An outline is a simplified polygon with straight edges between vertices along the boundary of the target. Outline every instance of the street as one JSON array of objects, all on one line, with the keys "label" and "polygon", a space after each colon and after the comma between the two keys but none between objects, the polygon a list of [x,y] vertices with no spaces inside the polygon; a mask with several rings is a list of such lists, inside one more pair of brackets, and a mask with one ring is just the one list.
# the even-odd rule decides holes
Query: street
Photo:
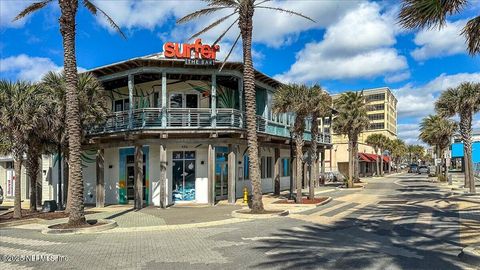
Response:
[{"label": "street", "polygon": [[[0,263],[0,269],[77,269],[81,268],[98,269],[245,269],[249,268],[268,269],[479,269],[461,261],[457,256],[467,244],[479,240],[480,218],[479,208],[459,211],[461,205],[475,199],[453,195],[447,189],[439,187],[439,183],[433,183],[424,175],[402,174],[381,178],[368,178],[366,189],[344,190],[337,189],[321,195],[330,196],[334,199],[329,203],[309,211],[288,216],[268,219],[232,221],[221,225],[206,227],[179,227],[166,230],[116,233],[108,232],[84,235],[44,235],[33,229],[6,228],[0,230],[0,255],[4,258]],[[23,256],[27,255],[48,256],[61,259],[57,261],[12,262],[16,255]],[[462,219],[471,226],[461,226]]]}]

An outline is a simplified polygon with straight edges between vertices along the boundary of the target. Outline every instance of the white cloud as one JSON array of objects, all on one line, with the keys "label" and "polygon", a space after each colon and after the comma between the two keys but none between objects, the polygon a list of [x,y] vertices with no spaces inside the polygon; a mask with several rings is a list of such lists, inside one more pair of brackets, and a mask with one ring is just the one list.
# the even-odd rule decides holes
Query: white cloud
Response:
[{"label": "white cloud", "polygon": [[304,82],[325,79],[371,78],[379,76],[395,76],[399,79],[398,72],[403,73],[402,77],[406,77],[405,73],[408,65],[405,57],[398,54],[397,50],[392,47],[396,42],[395,35],[396,31],[389,14],[387,15],[382,14],[380,6],[375,3],[363,3],[356,9],[350,11],[338,22],[327,28],[323,41],[306,44],[305,48],[297,54],[296,61],[287,72],[278,75],[277,79],[287,82],[293,81]]},{"label": "white cloud", "polygon": [[[256,9],[254,20],[254,41],[273,47],[279,47],[295,40],[300,32],[315,28],[323,28],[335,22],[337,18],[341,17],[349,10],[359,5],[358,1],[347,1],[340,3],[333,1],[274,1],[263,4],[265,6],[278,7],[299,12],[314,19],[316,24],[306,19],[267,9]],[[178,19],[192,12],[206,7],[206,3],[196,0],[163,0],[160,6],[157,1],[142,0],[106,1],[95,0],[95,4],[104,10],[120,26],[129,30],[145,28],[152,30],[156,27],[162,27],[170,19]],[[185,25],[175,25],[169,35],[176,41],[183,41],[192,34],[225,15],[230,14],[231,10],[218,11],[208,16],[201,17]],[[229,25],[227,21],[201,36],[205,39],[215,39]],[[239,32],[236,25],[225,38],[228,41],[232,42]],[[99,15],[100,24],[111,31],[111,26]],[[164,35],[159,35],[164,39]]]},{"label": "white cloud", "polygon": [[400,82],[406,80],[410,78],[411,74],[409,71],[406,71],[395,74],[391,75],[392,76],[385,77],[384,81],[387,83],[393,83]]},{"label": "white cloud", "polygon": [[0,0],[0,27],[3,28],[11,27],[15,28],[22,27],[28,19],[23,19],[13,22],[12,21],[19,13],[29,5],[37,1],[32,0],[20,1],[12,0]]},{"label": "white cloud", "polygon": [[418,141],[419,129],[419,125],[417,124],[398,124],[397,128],[398,132],[397,136],[403,140],[408,144],[420,144],[422,143],[419,139]]},{"label": "white cloud", "polygon": [[414,42],[418,47],[411,52],[413,58],[418,61],[422,61],[431,58],[453,55],[467,52],[466,51],[466,40],[461,34],[462,29],[466,23],[466,19],[453,22],[448,22],[440,31],[438,28],[422,30],[415,35]]},{"label": "white cloud", "polygon": [[[50,71],[59,72],[64,68],[55,64],[51,59],[42,57],[34,57],[22,54],[16,56],[12,56],[5,58],[0,59],[0,73],[2,78],[13,80],[24,80],[31,81],[35,82],[40,80],[43,75]],[[81,72],[85,71],[85,68],[78,67],[78,71]]]},{"label": "white cloud", "polygon": [[423,85],[415,86],[410,83],[398,89],[393,90],[398,100],[397,110],[399,118],[408,117],[419,119],[428,115],[434,113],[434,103],[442,91],[444,91],[450,87],[454,87],[465,81],[480,82],[480,72],[478,73],[460,73],[451,75],[443,74],[439,75],[439,76]]}]

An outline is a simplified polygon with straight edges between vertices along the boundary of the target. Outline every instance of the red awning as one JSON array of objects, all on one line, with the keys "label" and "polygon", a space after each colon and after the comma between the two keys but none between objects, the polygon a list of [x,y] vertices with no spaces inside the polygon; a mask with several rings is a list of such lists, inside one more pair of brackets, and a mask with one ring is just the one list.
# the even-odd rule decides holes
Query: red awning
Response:
[{"label": "red awning", "polygon": [[376,162],[378,158],[378,155],[375,154],[363,153],[365,155],[373,162]]},{"label": "red awning", "polygon": [[390,161],[390,160],[389,156],[383,156],[383,161],[387,163],[391,162]]},{"label": "red awning", "polygon": [[360,161],[371,162],[371,160],[363,153],[359,153],[359,157]]}]

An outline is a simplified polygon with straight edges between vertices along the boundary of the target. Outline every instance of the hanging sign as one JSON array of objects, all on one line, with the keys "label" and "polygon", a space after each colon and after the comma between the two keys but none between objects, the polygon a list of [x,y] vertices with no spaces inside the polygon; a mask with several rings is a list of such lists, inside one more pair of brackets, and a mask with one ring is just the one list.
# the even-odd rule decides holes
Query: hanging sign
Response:
[{"label": "hanging sign", "polygon": [[209,46],[211,45],[202,44],[201,39],[197,39],[193,44],[185,44],[170,42],[164,43],[164,57],[174,59],[184,59],[186,65],[214,65],[216,57],[216,53],[220,51],[220,45]]}]

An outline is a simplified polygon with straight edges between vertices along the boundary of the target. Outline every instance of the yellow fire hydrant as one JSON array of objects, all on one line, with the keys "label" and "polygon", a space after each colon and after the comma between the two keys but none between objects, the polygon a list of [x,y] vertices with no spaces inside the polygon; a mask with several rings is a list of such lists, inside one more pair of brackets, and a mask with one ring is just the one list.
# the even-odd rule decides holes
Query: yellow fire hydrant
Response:
[{"label": "yellow fire hydrant", "polygon": [[246,186],[245,186],[243,190],[243,203],[247,203],[248,201],[248,190]]}]

